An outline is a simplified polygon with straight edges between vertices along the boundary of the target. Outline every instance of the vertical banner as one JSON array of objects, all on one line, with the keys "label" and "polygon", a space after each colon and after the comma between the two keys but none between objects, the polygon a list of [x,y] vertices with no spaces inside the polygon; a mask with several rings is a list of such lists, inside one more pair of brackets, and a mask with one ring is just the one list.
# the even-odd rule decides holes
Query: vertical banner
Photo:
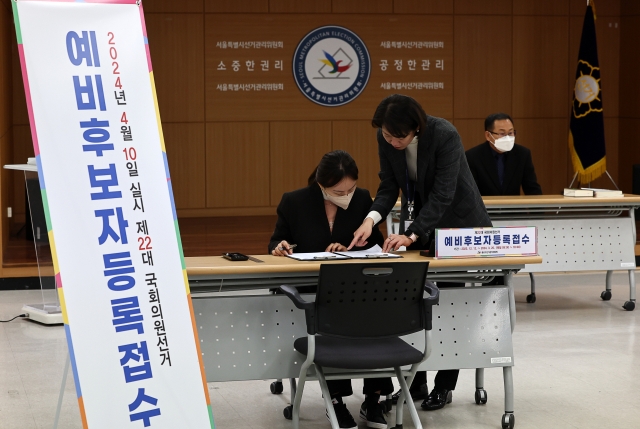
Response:
[{"label": "vertical banner", "polygon": [[197,337],[163,139],[141,2],[132,0],[53,1],[23,0],[12,2],[28,110],[58,288],[81,415],[84,428],[210,428],[214,425]]},{"label": "vertical banner", "polygon": [[570,122],[569,141],[569,149],[573,166],[581,184],[589,183],[606,172],[606,155],[602,95],[596,37],[595,18],[592,4],[588,3],[584,19],[577,66]]}]

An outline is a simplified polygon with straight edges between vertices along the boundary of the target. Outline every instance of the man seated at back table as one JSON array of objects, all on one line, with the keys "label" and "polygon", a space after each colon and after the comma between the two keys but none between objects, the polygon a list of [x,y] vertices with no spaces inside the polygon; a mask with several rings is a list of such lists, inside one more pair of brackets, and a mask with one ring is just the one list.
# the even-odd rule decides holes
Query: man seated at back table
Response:
[{"label": "man seated at back table", "polygon": [[468,163],[479,190],[482,196],[519,195],[521,187],[525,195],[542,195],[542,190],[537,181],[530,150],[525,147],[515,143],[516,131],[511,117],[504,113],[495,113],[488,116],[485,120],[485,142],[467,151],[466,155]]},{"label": "man seated at back table", "polygon": [[[525,195],[542,195],[542,190],[537,181],[530,150],[523,146],[515,144],[516,131],[511,117],[504,113],[495,113],[488,116],[485,120],[485,142],[465,152],[469,166],[478,188],[482,196],[519,195],[521,187]],[[504,277],[497,277],[490,284],[500,285],[504,284]]]}]

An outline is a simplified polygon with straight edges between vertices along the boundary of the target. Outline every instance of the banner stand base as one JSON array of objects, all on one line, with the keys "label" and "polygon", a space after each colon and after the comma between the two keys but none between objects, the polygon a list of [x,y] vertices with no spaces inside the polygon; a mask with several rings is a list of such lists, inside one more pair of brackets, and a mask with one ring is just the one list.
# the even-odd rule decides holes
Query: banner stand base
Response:
[{"label": "banner stand base", "polygon": [[46,303],[42,304],[27,304],[22,307],[22,312],[26,313],[28,314],[27,318],[45,325],[58,325],[63,323],[61,308],[57,303]]}]

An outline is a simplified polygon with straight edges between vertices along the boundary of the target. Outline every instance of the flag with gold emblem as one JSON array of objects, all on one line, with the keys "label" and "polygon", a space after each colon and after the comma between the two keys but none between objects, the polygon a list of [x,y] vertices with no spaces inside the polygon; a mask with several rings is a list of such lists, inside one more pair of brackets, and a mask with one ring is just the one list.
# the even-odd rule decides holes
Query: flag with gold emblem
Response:
[{"label": "flag with gold emblem", "polygon": [[588,4],[584,20],[578,59],[570,123],[569,142],[569,148],[574,169],[581,183],[588,183],[602,175],[606,170],[606,157],[604,127],[600,73],[597,50],[594,10],[592,4]]}]

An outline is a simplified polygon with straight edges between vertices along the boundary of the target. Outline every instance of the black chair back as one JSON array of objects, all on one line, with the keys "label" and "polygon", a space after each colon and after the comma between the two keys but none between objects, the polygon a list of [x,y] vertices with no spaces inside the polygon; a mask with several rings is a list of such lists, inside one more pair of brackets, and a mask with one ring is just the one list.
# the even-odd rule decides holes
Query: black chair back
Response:
[{"label": "black chair back", "polygon": [[428,269],[428,262],[400,262],[390,263],[386,262],[374,264],[366,263],[326,264],[321,265],[315,305],[316,332],[327,336],[357,338],[392,337],[409,334],[424,329],[426,325],[426,312],[423,297],[425,281]]}]

